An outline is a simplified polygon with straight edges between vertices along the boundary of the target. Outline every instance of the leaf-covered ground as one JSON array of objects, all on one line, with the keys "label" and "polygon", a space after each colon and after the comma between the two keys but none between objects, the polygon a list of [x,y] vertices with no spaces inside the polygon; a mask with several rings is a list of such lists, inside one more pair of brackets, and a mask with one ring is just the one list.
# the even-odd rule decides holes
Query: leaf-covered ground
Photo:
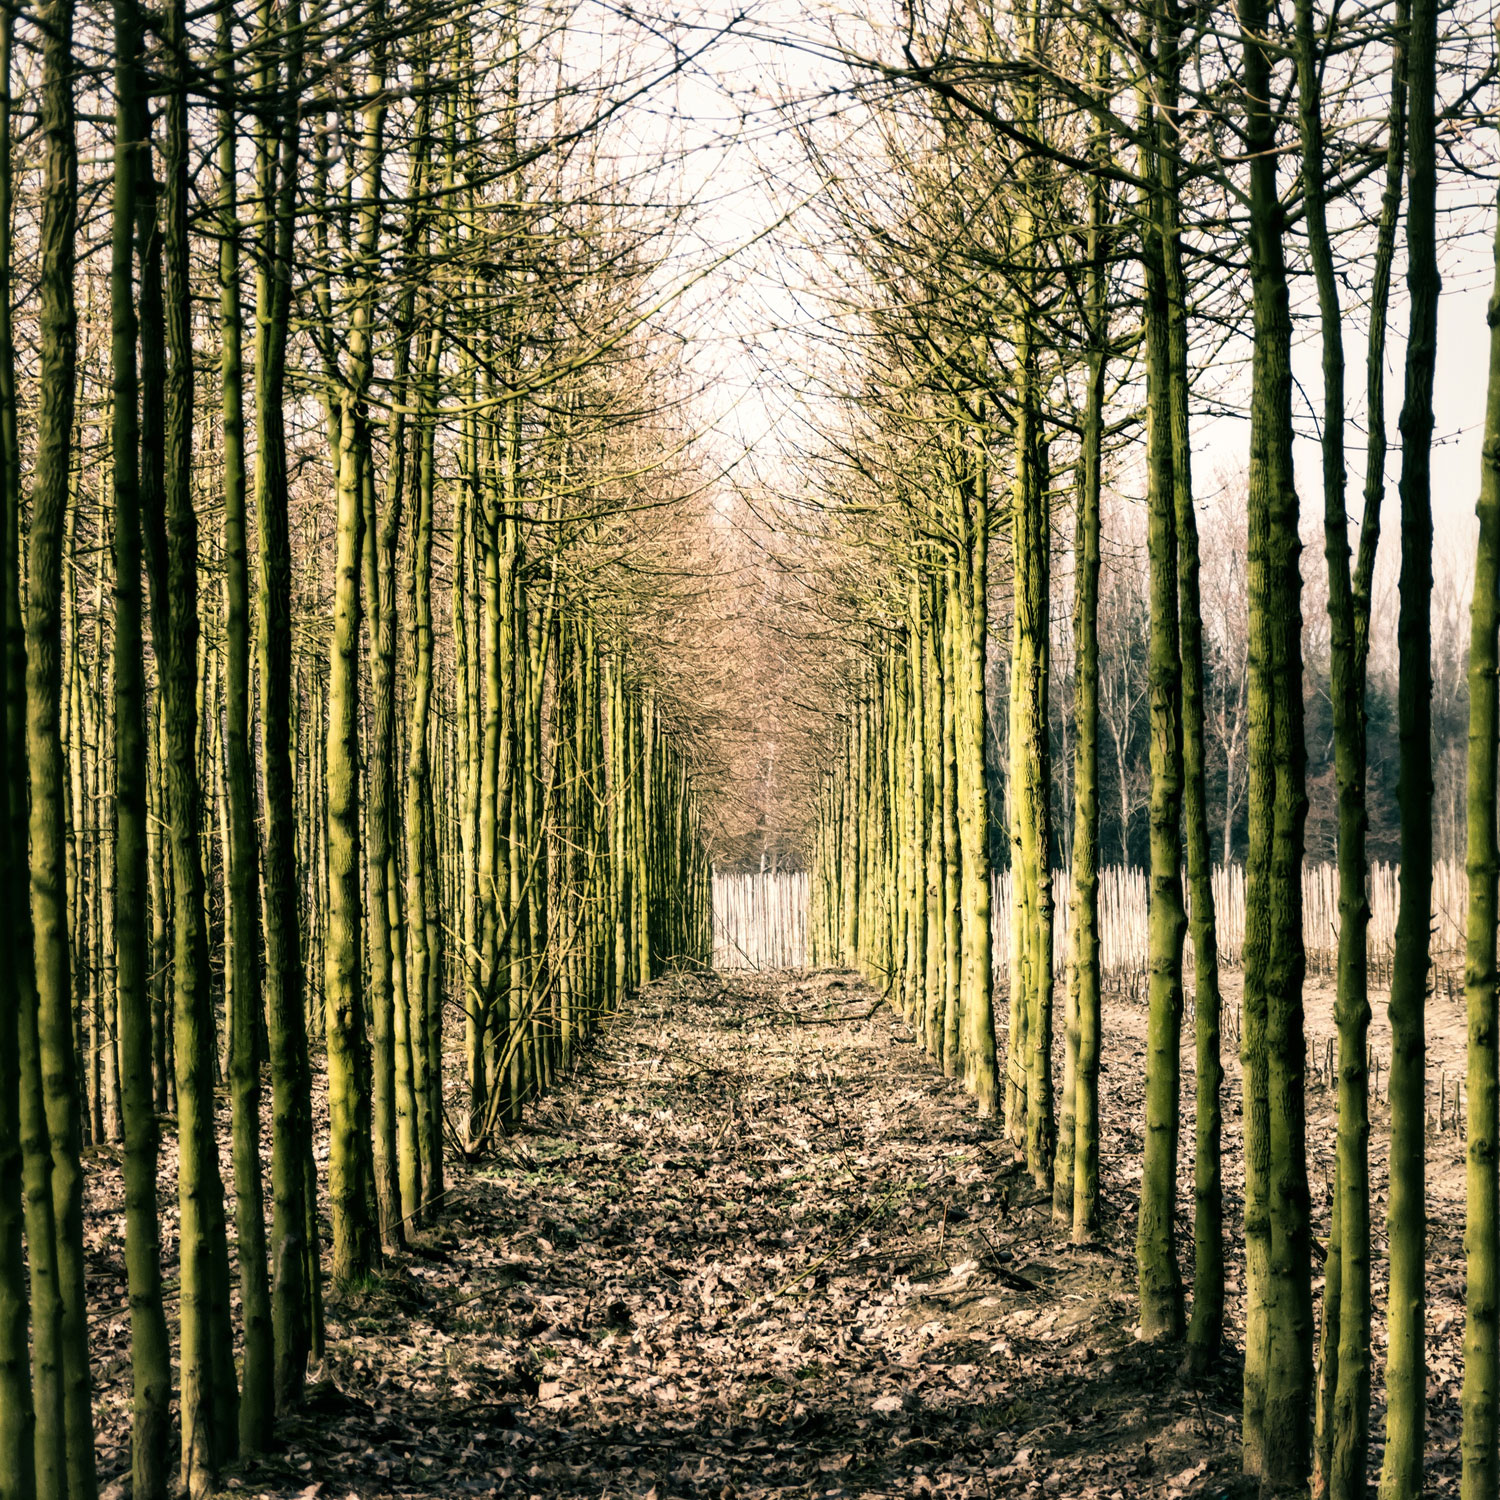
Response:
[{"label": "leaf-covered ground", "polygon": [[[1135,1341],[1133,1234],[1139,1163],[1144,1010],[1119,996],[1108,1003],[1103,1081],[1105,1234],[1095,1248],[1070,1247],[994,1124],[977,1120],[968,1097],[932,1067],[897,1017],[852,975],[741,975],[685,978],[659,984],[606,1027],[574,1081],[535,1111],[495,1159],[453,1171],[444,1228],[361,1292],[329,1299],[329,1357],[307,1410],[281,1428],[284,1448],[230,1472],[230,1491],[280,1497],[466,1496],[754,1497],[1237,1496],[1238,1368],[1232,1353],[1206,1386],[1179,1377],[1175,1355]],[[1448,1492],[1459,1302],[1462,1286],[1446,1171],[1461,1148],[1451,1135],[1435,1142],[1433,1484]],[[101,1435],[107,1473],[129,1466],[123,1310],[101,1342]],[[1230,1249],[1238,1247],[1238,1072],[1230,1058],[1225,1141]],[[1323,1165],[1331,1154],[1331,1097],[1315,1085],[1309,1103],[1315,1208],[1326,1211]],[[1185,1036],[1183,1168],[1190,1170],[1191,1034]],[[1190,1181],[1182,1181],[1178,1210],[1187,1267]],[[1376,1169],[1383,1171],[1383,1111],[1376,1112]],[[1238,1265],[1231,1270],[1231,1319],[1238,1316]]]}]

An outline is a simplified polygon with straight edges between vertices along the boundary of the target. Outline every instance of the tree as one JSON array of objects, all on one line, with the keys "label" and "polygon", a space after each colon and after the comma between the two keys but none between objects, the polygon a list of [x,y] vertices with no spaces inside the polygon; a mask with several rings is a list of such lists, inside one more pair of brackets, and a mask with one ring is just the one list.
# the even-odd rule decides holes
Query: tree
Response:
[{"label": "tree", "polygon": [[[91,1500],[96,1488],[83,1255],[81,1125],[73,1039],[64,814],[64,762],[59,726],[62,679],[60,655],[64,533],[72,452],[77,347],[74,284],[77,178],[73,77],[73,7],[70,0],[54,0],[38,14],[44,29],[40,122],[43,142],[41,252],[39,295],[41,340],[26,600],[26,758],[30,773],[31,904],[37,998],[38,1076],[50,1151],[51,1235],[39,1212],[28,1224],[28,1244],[47,1272],[55,1270],[60,1322],[57,1347],[65,1436],[66,1488],[71,1500]],[[39,1418],[48,1452],[39,1466],[39,1485],[54,1484],[51,1412],[39,1401]],[[36,1142],[42,1121],[26,1118],[28,1085],[23,1082],[23,1131]],[[23,1075],[33,1072],[25,1055],[31,1038],[23,1036]],[[37,1349],[43,1358],[52,1342],[49,1329]],[[38,1308],[41,1318],[49,1312],[45,1289]],[[52,1377],[44,1366],[40,1372],[44,1389]]]},{"label": "tree", "polygon": [[1497,845],[1497,763],[1500,759],[1500,475],[1500,224],[1497,220],[1494,287],[1489,307],[1490,351],[1484,443],[1477,510],[1479,529],[1470,620],[1467,868],[1469,899],[1465,981],[1468,1030],[1467,1091],[1468,1107],[1465,1329],[1462,1401],[1463,1414],[1461,1495],[1467,1500],[1493,1494],[1500,1483],[1500,1180],[1500,984],[1497,980],[1497,921],[1500,917],[1500,849]]},{"label": "tree", "polygon": [[125,1146],[127,1271],[131,1312],[131,1363],[134,1400],[132,1490],[144,1500],[163,1500],[169,1491],[171,1374],[169,1342],[162,1296],[157,1191],[159,1132],[155,1110],[152,1072],[147,849],[147,729],[141,580],[142,540],[137,361],[138,328],[134,300],[134,260],[138,176],[149,140],[142,97],[142,24],[134,0],[116,0],[115,15],[116,126],[111,264],[113,525],[115,578],[113,647],[116,852],[117,946],[117,1010],[121,1034],[120,1084]]},{"label": "tree", "polygon": [[1247,1281],[1244,1464],[1269,1490],[1300,1484],[1308,1473],[1312,1379],[1309,1197],[1306,1176],[1302,991],[1301,860],[1306,801],[1302,714],[1298,502],[1293,482],[1290,350],[1292,332],[1282,235],[1284,211],[1278,192],[1271,93],[1272,54],[1267,36],[1268,10],[1256,0],[1240,4],[1250,204],[1249,246],[1254,334],[1248,512],[1250,641],[1249,850],[1247,857],[1244,1028]]},{"label": "tree", "polygon": [[1401,434],[1401,573],[1399,626],[1399,673],[1401,865],[1400,896],[1389,1008],[1392,1032],[1388,1330],[1386,1445],[1380,1480],[1383,1500],[1420,1490],[1425,1444],[1425,1159],[1426,1085],[1425,1024],[1432,884],[1431,661],[1432,533],[1430,471],[1439,278],[1436,243],[1436,7],[1428,0],[1411,0],[1408,46],[1409,125],[1407,229],[1409,318]]}]

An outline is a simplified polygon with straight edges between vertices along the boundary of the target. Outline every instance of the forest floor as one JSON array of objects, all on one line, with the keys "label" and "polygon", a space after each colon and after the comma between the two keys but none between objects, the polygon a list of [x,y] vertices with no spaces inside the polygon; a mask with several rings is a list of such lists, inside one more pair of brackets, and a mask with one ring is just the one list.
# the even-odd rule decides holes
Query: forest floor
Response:
[{"label": "forest floor", "polygon": [[[772,1497],[1024,1496],[1113,1497],[1237,1496],[1239,1369],[1233,1351],[1205,1384],[1181,1378],[1175,1354],[1135,1340],[1134,1206],[1140,1175],[1145,1009],[1124,995],[1107,998],[1102,1086],[1104,1234],[1093,1248],[1070,1247],[997,1127],[930,1064],[898,1017],[852,974],[717,974],[660,982],[605,1027],[576,1076],[489,1160],[452,1168],[443,1228],[360,1291],[328,1298],[329,1352],[306,1410],[279,1428],[283,1446],[228,1473],[227,1492],[295,1500],[423,1496]],[[1459,1136],[1434,1134],[1430,1157],[1431,1495],[1455,1492],[1462,1265],[1462,1148]],[[91,1176],[92,1282],[117,1282],[121,1312],[99,1328],[101,1479],[128,1473],[128,1339],[113,1163],[102,1153]],[[1231,1324],[1241,1317],[1238,1067],[1229,1055],[1224,1116]],[[1332,1095],[1316,1081],[1309,1092],[1309,1162],[1318,1235],[1326,1238],[1332,1155]],[[1178,1231],[1190,1279],[1191,1027],[1184,1034],[1184,1131]],[[1383,1302],[1385,1109],[1375,1104],[1377,1307]],[[1309,988],[1310,1053],[1332,1029],[1328,997]],[[1433,1001],[1434,1056],[1446,1056],[1452,1021],[1462,1002]],[[175,1240],[175,1204],[163,1198],[167,1244]],[[1228,1009],[1237,1004],[1237,976],[1225,976]],[[1385,1345],[1376,1328],[1376,1388]]]}]

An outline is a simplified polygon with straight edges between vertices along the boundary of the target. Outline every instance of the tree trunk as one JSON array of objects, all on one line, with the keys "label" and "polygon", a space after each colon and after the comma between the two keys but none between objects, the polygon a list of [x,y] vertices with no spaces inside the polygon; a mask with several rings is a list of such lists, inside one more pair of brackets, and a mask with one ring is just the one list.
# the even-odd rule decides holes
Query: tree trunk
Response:
[{"label": "tree trunk", "polygon": [[1313,1402],[1309,1208],[1305,1133],[1301,868],[1306,807],[1302,696],[1298,505],[1293,480],[1290,352],[1292,331],[1283,247],[1284,215],[1278,193],[1267,8],[1262,0],[1241,0],[1246,151],[1250,158],[1250,254],[1255,341],[1252,361],[1251,450],[1247,506],[1250,628],[1249,735],[1250,782],[1246,904],[1244,1035],[1247,1282],[1244,1465],[1271,1492],[1307,1482]]},{"label": "tree trunk", "polygon": [[172,1377],[162,1290],[157,1193],[158,1132],[152,1074],[152,1015],[148,973],[150,950],[146,821],[148,764],[141,582],[142,544],[134,258],[137,164],[147,140],[142,97],[142,27],[135,0],[116,0],[114,19],[116,107],[111,274],[113,539],[115,578],[113,658],[116,777],[117,991],[122,1067],[122,1107],[125,1148],[126,1264],[131,1316],[132,1422],[132,1494],[144,1500],[162,1500],[169,1493]]},{"label": "tree trunk", "polygon": [[1500,753],[1500,441],[1500,222],[1496,225],[1494,288],[1489,305],[1490,349],[1486,419],[1478,504],[1479,534],[1475,565],[1468,672],[1469,700],[1467,863],[1469,903],[1465,986],[1468,1017],[1466,1287],[1462,1407],[1462,1500],[1485,1500],[1500,1491],[1500,1184],[1496,1180],[1500,1153],[1500,983],[1497,979],[1497,922],[1500,918],[1500,849],[1497,845],[1497,757]]},{"label": "tree trunk", "polygon": [[[74,290],[77,176],[73,82],[73,6],[70,0],[53,0],[37,14],[43,29],[40,119],[42,170],[39,289],[40,341],[26,616],[27,761],[31,779],[30,824],[32,933],[34,946],[40,1076],[50,1159],[53,1232],[44,1242],[27,1232],[32,1256],[48,1259],[47,1242],[55,1246],[56,1292],[61,1304],[58,1349],[65,1433],[66,1484],[69,1500],[93,1500],[96,1486],[82,1223],[81,1119],[76,1079],[66,882],[64,762],[59,720],[62,685],[60,655],[63,546],[73,448],[76,329]],[[38,1484],[45,1484],[53,1454],[42,1402],[37,1402],[48,1456],[39,1465]],[[40,1143],[40,1120],[27,1121],[23,1093],[23,1132]],[[34,1294],[39,1318],[45,1317],[47,1296]]]},{"label": "tree trunk", "polygon": [[244,1341],[242,1398],[239,1414],[239,1442],[245,1452],[260,1451],[270,1442],[275,1411],[273,1326],[267,1271],[260,1146],[261,1100],[258,1031],[261,1003],[259,952],[259,882],[253,757],[250,720],[250,619],[245,502],[246,480],[235,119],[231,103],[236,88],[232,0],[224,0],[219,17],[217,79],[224,98],[219,118],[221,346],[227,678],[225,691],[227,756],[226,800],[229,830],[226,884],[232,1003],[230,1046],[237,1248]]},{"label": "tree trunk", "polygon": [[1425,1454],[1426,1356],[1425,1352],[1426,1120],[1425,1009],[1428,983],[1432,882],[1431,602],[1432,593],[1430,464],[1439,277],[1436,249],[1436,146],[1435,135],[1437,6],[1434,0],[1411,0],[1407,61],[1410,92],[1407,226],[1409,319],[1404,398],[1400,419],[1402,443],[1398,703],[1400,766],[1398,797],[1401,832],[1400,898],[1389,1004],[1392,1046],[1389,1098],[1391,1104],[1388,1327],[1386,1443],[1380,1485],[1382,1500],[1420,1492]]},{"label": "tree trunk", "polygon": [[[296,698],[291,653],[291,571],[284,394],[291,286],[302,36],[299,6],[292,0],[279,23],[272,0],[262,0],[257,20],[258,85],[267,94],[280,82],[285,101],[281,110],[263,112],[257,126],[255,393],[257,440],[253,478],[257,526],[257,637],[266,828],[263,878],[267,1027],[273,1091],[271,1280],[275,1394],[280,1411],[299,1404],[317,1315],[318,1261],[315,1218],[309,1211],[315,1188],[309,1173],[312,1123],[302,944],[298,915],[297,829],[291,717]],[[285,74],[278,78],[278,58],[285,53]]]}]

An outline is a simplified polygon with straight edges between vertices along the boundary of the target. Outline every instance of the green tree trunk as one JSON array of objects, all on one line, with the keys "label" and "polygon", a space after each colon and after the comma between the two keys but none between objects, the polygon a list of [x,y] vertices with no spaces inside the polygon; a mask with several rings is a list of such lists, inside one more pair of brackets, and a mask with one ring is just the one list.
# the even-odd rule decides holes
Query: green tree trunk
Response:
[{"label": "green tree trunk", "polygon": [[1203,634],[1199,578],[1200,561],[1191,467],[1188,286],[1183,257],[1179,153],[1181,45],[1180,19],[1171,11],[1163,40],[1161,99],[1163,136],[1159,159],[1162,262],[1168,318],[1168,404],[1171,433],[1173,501],[1178,556],[1179,626],[1182,689],[1183,817],[1191,911],[1190,930],[1194,949],[1196,1088],[1194,1179],[1194,1285],[1192,1315],[1187,1334],[1190,1366],[1201,1372],[1217,1357],[1222,1339],[1224,1290],[1220,1024],[1221,1004],[1206,781]]},{"label": "green tree trunk", "polygon": [[[166,181],[159,214],[155,188],[140,184],[142,402],[144,542],[163,719],[163,774],[171,861],[173,1045],[179,1136],[181,1418],[183,1479],[193,1496],[208,1493],[237,1436],[236,1397],[228,1316],[227,1255],[222,1237],[222,1192],[213,1111],[213,1019],[205,913],[198,756],[198,524],[191,493],[193,370],[188,298],[186,98],[174,97],[167,109]],[[168,17],[172,36],[185,35],[185,18],[175,6]]]},{"label": "green tree trunk", "polygon": [[[1011,782],[1019,856],[1012,868],[1012,897],[1020,925],[1020,1002],[1026,1014],[1023,1044],[1013,1050],[1025,1081],[1024,1139],[1027,1165],[1039,1188],[1050,1193],[1055,1128],[1052,1079],[1053,960],[1049,732],[1048,713],[1050,666],[1050,545],[1045,451],[1038,405],[1036,359],[1029,313],[1017,321],[1022,331],[1016,354],[1018,368],[1012,525],[1014,575]],[[987,842],[988,802],[982,743],[982,661],[978,713],[981,725],[965,797],[977,782],[987,810],[980,838]]]},{"label": "green tree trunk", "polygon": [[298,861],[291,718],[296,693],[291,654],[291,568],[284,396],[291,293],[302,32],[297,3],[278,14],[270,0],[262,0],[257,20],[258,86],[264,94],[280,83],[285,101],[282,110],[262,113],[256,131],[256,306],[254,351],[257,442],[253,477],[257,528],[257,632],[266,828],[263,891],[265,939],[264,981],[273,1094],[271,1278],[276,1401],[284,1412],[300,1402],[316,1316],[318,1261],[315,1220],[308,1211],[315,1187],[308,1171],[311,1155],[311,1106],[302,940],[298,916]]},{"label": "green tree trunk", "polygon": [[357,192],[358,208],[349,293],[348,367],[338,391],[336,470],[336,558],[333,641],[330,653],[327,743],[329,910],[325,969],[331,1133],[330,1182],[334,1278],[356,1283],[370,1272],[375,1252],[375,1228],[369,1217],[373,1167],[370,1157],[361,930],[358,666],[362,505],[366,485],[371,484],[368,430],[359,412],[372,375],[371,328],[380,231],[386,99],[383,10],[371,16],[375,37],[365,95]]},{"label": "green tree trunk", "polygon": [[1301,869],[1306,803],[1302,695],[1298,504],[1293,481],[1290,348],[1292,332],[1283,244],[1284,212],[1278,193],[1267,7],[1259,0],[1241,0],[1246,150],[1250,157],[1250,243],[1254,344],[1252,372],[1248,547],[1250,596],[1249,791],[1250,852],[1247,860],[1244,1049],[1246,1144],[1247,1333],[1243,1437],[1245,1466],[1270,1493],[1307,1484],[1313,1406],[1309,1207],[1305,1133]]},{"label": "green tree trunk", "polygon": [[440,374],[442,350],[441,317],[435,317],[419,391],[418,466],[410,580],[409,644],[412,678],[407,785],[407,948],[411,958],[410,1012],[419,1153],[422,1218],[430,1219],[435,1209],[435,1184],[441,1177],[442,1125],[440,1102],[440,1050],[435,1057],[430,1027],[440,1020],[440,1002],[435,1014],[428,1000],[434,986],[437,958],[428,942],[428,909],[436,876],[428,861],[431,819],[434,813],[429,759],[430,715],[433,676],[432,573],[433,516],[436,486],[436,386]]},{"label": "green tree trunk", "polygon": [[[1072,1019],[1076,1032],[1073,1093],[1074,1143],[1069,1189],[1073,1241],[1086,1242],[1097,1230],[1099,1158],[1099,1075],[1102,979],[1099,940],[1099,701],[1098,605],[1101,556],[1101,497],[1108,340],[1107,309],[1108,200],[1102,175],[1090,184],[1087,253],[1088,381],[1081,448],[1075,552],[1075,742],[1073,864],[1073,986]],[[1098,43],[1094,90],[1103,99],[1110,89],[1111,53],[1108,42]],[[1102,160],[1109,150],[1107,132],[1101,127],[1095,134],[1094,151]]]},{"label": "green tree trunk", "polygon": [[[363,512],[361,562],[363,599],[370,660],[369,744],[363,829],[365,921],[368,985],[365,998],[370,1020],[374,1181],[381,1246],[392,1253],[404,1247],[397,1131],[397,1081],[395,992],[388,884],[391,856],[391,762],[394,750],[394,622],[387,618],[386,577],[383,538],[386,517],[377,509],[373,455],[366,455],[360,489]],[[403,341],[402,367],[408,362],[409,341]],[[396,390],[401,391],[405,369],[397,371]],[[391,434],[399,445],[402,434]]]},{"label": "green tree trunk", "polygon": [[1307,220],[1319,299],[1324,372],[1323,427],[1324,547],[1329,579],[1330,661],[1335,767],[1339,799],[1338,865],[1340,918],[1336,1010],[1339,1039],[1338,1131],[1333,1218],[1325,1276],[1313,1481],[1314,1492],[1341,1500],[1362,1500],[1366,1493],[1370,1379],[1370,1278],[1367,935],[1365,667],[1369,632],[1370,592],[1383,496],[1385,323],[1404,154],[1405,88],[1403,43],[1394,46],[1386,173],[1373,279],[1367,364],[1369,430],[1365,500],[1357,564],[1351,576],[1346,496],[1342,322],[1333,251],[1326,220],[1321,70],[1312,8],[1305,1],[1297,6],[1298,83]]},{"label": "green tree trunk", "polygon": [[132,1425],[132,1494],[144,1500],[162,1500],[169,1493],[172,1383],[169,1342],[163,1304],[157,1195],[158,1134],[152,1074],[152,1015],[148,975],[149,957],[146,781],[148,768],[141,582],[142,542],[134,259],[137,178],[146,143],[142,85],[142,27],[135,0],[116,0],[114,19],[116,111],[110,292],[111,308],[113,539],[115,574],[113,659],[116,778],[117,999],[121,1033],[122,1103],[125,1149],[126,1263],[131,1315]]},{"label": "green tree trunk", "polygon": [[227,891],[232,1006],[230,1048],[237,1247],[244,1345],[239,1440],[242,1451],[260,1451],[270,1443],[275,1412],[273,1323],[267,1271],[260,1146],[261,1095],[258,1036],[262,1002],[259,959],[260,893],[250,701],[251,633],[247,547],[243,366],[235,121],[231,104],[236,88],[233,0],[225,0],[219,14],[217,81],[224,97],[219,116],[221,349],[227,681],[225,693],[228,840]]},{"label": "green tree trunk", "polygon": [[[62,685],[60,656],[64,534],[72,459],[77,350],[74,276],[77,209],[77,162],[73,89],[73,6],[70,0],[54,0],[37,12],[43,35],[39,117],[42,166],[39,281],[40,343],[27,580],[26,639],[27,762],[30,770],[31,917],[35,960],[39,1073],[50,1157],[54,1257],[30,1230],[39,1215],[27,1216],[32,1261],[54,1259],[60,1314],[58,1349],[65,1433],[66,1486],[69,1500],[93,1500],[96,1489],[92,1403],[84,1280],[80,1104],[76,1080],[66,883],[64,759],[59,720]],[[53,1435],[39,1399],[39,1487],[52,1475]],[[39,1143],[42,1122],[29,1116],[24,1088],[22,1131]],[[47,1291],[32,1287],[38,1319],[46,1317]],[[50,1372],[42,1370],[41,1385],[50,1384]]]},{"label": "green tree trunk", "polygon": [[1400,766],[1398,793],[1401,833],[1400,898],[1388,1009],[1392,1034],[1388,1230],[1390,1248],[1386,1439],[1379,1494],[1387,1500],[1421,1492],[1425,1450],[1426,1383],[1425,1318],[1426,1179],[1425,1172],[1426,1077],[1425,1028],[1432,887],[1431,630],[1432,536],[1430,457],[1440,281],[1436,247],[1436,78],[1437,6],[1434,0],[1412,0],[1408,43],[1409,125],[1407,232],[1409,317],[1404,399],[1400,419],[1402,443],[1398,703]]},{"label": "green tree trunk", "polygon": [[29,1321],[30,1301],[24,1240],[26,1224],[26,1154],[22,1122],[22,1041],[34,1003],[26,954],[30,948],[30,925],[19,920],[21,903],[25,903],[29,854],[25,840],[25,818],[13,818],[13,807],[25,808],[27,776],[23,734],[12,733],[13,708],[12,695],[12,656],[16,623],[11,617],[13,591],[17,590],[20,535],[20,463],[16,406],[14,337],[11,311],[12,263],[12,64],[15,19],[8,10],[0,15],[0,633],[0,771],[5,791],[0,820],[0,936],[13,959],[0,979],[0,1500],[33,1500],[37,1493],[37,1416],[35,1398],[48,1392],[34,1387]]},{"label": "green tree trunk", "polygon": [[1148,1023],[1144,1154],[1136,1248],[1143,1339],[1178,1339],[1183,1334],[1183,1300],[1174,1229],[1180,1107],[1180,1039],[1182,1004],[1182,953],[1186,924],[1182,893],[1180,851],[1183,786],[1182,677],[1179,643],[1178,564],[1170,370],[1170,310],[1161,219],[1161,123],[1147,104],[1150,137],[1143,174],[1152,185],[1146,206],[1150,227],[1144,243],[1148,494],[1150,772],[1150,898],[1148,924]]},{"label": "green tree trunk", "polygon": [[1497,759],[1500,755],[1500,461],[1500,225],[1496,226],[1494,287],[1489,306],[1490,348],[1486,417],[1478,504],[1479,534],[1476,555],[1468,671],[1470,710],[1467,785],[1467,865],[1469,901],[1465,984],[1468,1022],[1467,1208],[1465,1242],[1467,1260],[1461,1436],[1463,1500],[1484,1500],[1500,1491],[1500,1181],[1500,982],[1497,978],[1497,923],[1500,919],[1500,848],[1497,844]]}]

